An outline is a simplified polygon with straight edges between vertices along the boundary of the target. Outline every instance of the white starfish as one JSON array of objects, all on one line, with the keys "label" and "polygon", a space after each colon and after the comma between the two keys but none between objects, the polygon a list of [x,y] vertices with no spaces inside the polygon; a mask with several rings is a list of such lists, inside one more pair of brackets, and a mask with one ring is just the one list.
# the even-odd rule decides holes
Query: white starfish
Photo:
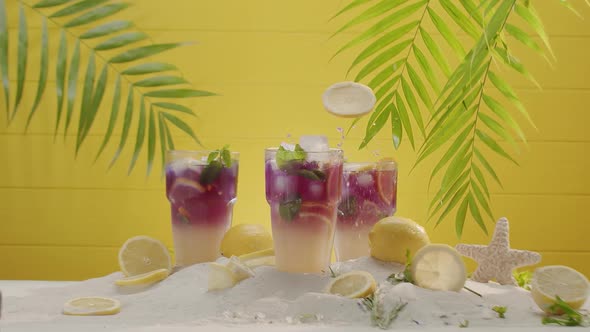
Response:
[{"label": "white starfish", "polygon": [[500,284],[504,285],[509,284],[517,285],[511,271],[518,267],[536,264],[542,259],[540,253],[524,250],[519,250],[511,249],[509,243],[509,223],[506,218],[502,218],[497,221],[492,240],[488,246],[467,244],[458,244],[455,249],[461,254],[474,260],[478,263],[478,267],[472,277],[473,281],[483,282],[487,282],[493,279]]}]

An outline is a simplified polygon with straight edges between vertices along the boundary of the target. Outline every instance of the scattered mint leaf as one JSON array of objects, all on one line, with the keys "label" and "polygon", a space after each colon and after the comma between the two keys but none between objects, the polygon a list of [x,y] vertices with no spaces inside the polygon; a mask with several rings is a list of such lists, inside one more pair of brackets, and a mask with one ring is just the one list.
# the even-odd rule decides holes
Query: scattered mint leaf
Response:
[{"label": "scattered mint leaf", "polygon": [[406,249],[406,262],[404,270],[402,272],[390,275],[387,279],[387,280],[392,283],[396,283],[405,282],[412,283],[414,282],[411,274],[411,269],[412,259],[411,254],[409,249]]},{"label": "scattered mint leaf", "polygon": [[287,200],[279,204],[279,213],[282,219],[289,221],[293,220],[298,214],[301,207],[301,202],[302,204],[301,198],[294,198],[296,199]]},{"label": "scattered mint leaf", "polygon": [[555,324],[563,326],[590,326],[590,322],[587,316],[581,313],[574,309],[560,298],[561,297],[557,296],[555,302],[548,308],[549,312],[547,316],[543,317],[542,324]]},{"label": "scattered mint leaf", "polygon": [[507,307],[505,306],[495,306],[491,309],[497,313],[499,318],[505,318],[505,314],[507,311]]},{"label": "scattered mint leaf", "polygon": [[460,322],[459,327],[462,328],[467,328],[469,325],[469,320],[462,320],[464,321]]},{"label": "scattered mint leaf", "polygon": [[513,270],[513,275],[519,287],[523,288],[526,290],[530,291],[531,289],[530,283],[532,279],[532,272],[527,270],[528,271],[524,271],[520,272],[516,270]]},{"label": "scattered mint leaf", "polygon": [[303,177],[316,181],[324,181],[326,180],[326,176],[324,172],[320,170],[316,169],[312,170],[304,169],[300,169],[295,173]]},{"label": "scattered mint leaf", "polygon": [[305,159],[307,154],[299,144],[296,144],[294,150],[295,151],[286,150],[283,146],[279,146],[276,155],[276,159],[277,165],[280,169],[285,170],[290,168],[289,166],[296,162],[303,162]]},{"label": "scattered mint leaf", "polygon": [[199,182],[203,185],[207,185],[213,183],[217,178],[221,172],[223,166],[221,162],[217,160],[213,160],[204,168],[200,175]]}]

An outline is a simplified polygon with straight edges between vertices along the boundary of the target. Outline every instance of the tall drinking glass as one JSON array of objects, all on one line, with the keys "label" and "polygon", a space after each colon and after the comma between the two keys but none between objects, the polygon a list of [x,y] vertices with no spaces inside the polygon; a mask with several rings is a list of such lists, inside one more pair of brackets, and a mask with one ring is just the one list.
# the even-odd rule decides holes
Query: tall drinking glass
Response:
[{"label": "tall drinking glass", "polygon": [[236,199],[238,175],[238,165],[239,154],[235,152],[231,153],[231,165],[217,158],[208,163],[208,157],[212,151],[168,151],[166,169],[166,194],[171,206],[172,231],[175,251],[176,265],[181,266],[186,266],[197,263],[217,260],[220,255],[220,243],[225,233],[231,225],[233,208]]},{"label": "tall drinking glass", "polygon": [[370,251],[368,240],[368,235],[374,224],[384,217],[392,216],[396,212],[397,198],[397,164],[391,160],[378,161],[380,162],[344,163],[342,199],[338,207],[338,214],[335,238],[335,249],[337,261],[343,261],[369,255]]},{"label": "tall drinking glass", "polygon": [[306,152],[303,159],[286,161],[277,158],[277,148],[267,148],[265,152],[265,178],[266,198],[271,210],[272,231],[275,249],[276,267],[281,271],[301,273],[318,273],[326,270],[330,264],[335,228],[337,208],[341,194],[343,156],[341,149],[331,149],[321,152]]}]

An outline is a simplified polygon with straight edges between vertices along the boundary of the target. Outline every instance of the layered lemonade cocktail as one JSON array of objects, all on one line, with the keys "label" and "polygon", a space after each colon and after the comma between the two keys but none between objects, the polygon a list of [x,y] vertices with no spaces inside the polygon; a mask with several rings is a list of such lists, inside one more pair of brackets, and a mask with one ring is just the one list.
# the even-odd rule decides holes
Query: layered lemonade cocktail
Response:
[{"label": "layered lemonade cocktail", "polygon": [[391,216],[396,212],[397,198],[397,164],[391,160],[383,160],[378,162],[348,163],[344,163],[342,190],[342,198],[338,208],[338,214],[335,239],[335,249],[337,261],[343,261],[369,255],[370,251],[368,239],[368,235],[374,224],[385,217]]},{"label": "layered lemonade cocktail", "polygon": [[282,147],[265,149],[265,178],[266,198],[270,206],[273,238],[277,269],[288,272],[305,273],[319,273],[327,270],[330,262],[335,230],[337,208],[341,195],[342,171],[342,149],[327,149],[327,151],[306,151],[297,144],[292,150]]},{"label": "layered lemonade cocktail", "polygon": [[169,151],[167,156],[166,175],[166,194],[171,206],[172,231],[175,251],[176,265],[185,266],[202,262],[215,261],[220,255],[220,243],[225,233],[231,225],[233,208],[236,199],[238,175],[238,160],[239,154],[235,152],[231,153],[226,148],[214,151]]}]

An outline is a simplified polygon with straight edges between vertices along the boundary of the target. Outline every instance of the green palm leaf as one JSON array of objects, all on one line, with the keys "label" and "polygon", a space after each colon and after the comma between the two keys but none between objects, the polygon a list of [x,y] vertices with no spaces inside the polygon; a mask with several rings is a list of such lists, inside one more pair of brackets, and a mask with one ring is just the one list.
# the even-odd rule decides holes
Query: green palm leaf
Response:
[{"label": "green palm leaf", "polygon": [[464,226],[466,215],[467,210],[469,201],[464,199],[461,205],[457,211],[455,222],[455,226],[456,234],[459,238],[461,238]]},{"label": "green palm leaf", "polygon": [[136,65],[132,67],[128,68],[121,73],[124,75],[140,75],[156,73],[166,71],[175,70],[178,68],[171,64],[154,62],[152,63],[147,63]]},{"label": "green palm leaf", "polygon": [[54,18],[67,16],[75,14],[89,9],[97,6],[109,0],[84,0],[65,7],[50,15],[49,17]]},{"label": "green palm leaf", "polygon": [[440,92],[440,85],[439,81],[426,57],[419,48],[413,45],[413,52],[422,71],[424,75],[430,84],[434,91],[436,93]]},{"label": "green palm leaf", "polygon": [[155,116],[153,108],[151,106],[148,124],[148,144],[147,159],[148,163],[147,170],[147,175],[149,176],[151,172],[155,155],[156,139],[156,129]]},{"label": "green palm leaf", "polygon": [[144,95],[148,97],[163,98],[183,98],[200,97],[213,96],[217,94],[211,92],[198,90],[188,89],[168,89],[166,90],[160,90],[150,91]]},{"label": "green palm leaf", "polygon": [[496,75],[493,71],[490,71],[488,77],[491,83],[513,104],[516,108],[528,121],[531,126],[537,129],[535,124],[527,111],[522,103],[519,99],[514,91],[508,83],[500,77]]},{"label": "green palm leaf", "polygon": [[74,104],[77,93],[77,83],[79,67],[80,57],[80,42],[77,40],[70,62],[68,77],[67,104],[65,125],[64,134],[64,138],[67,134],[67,133],[73,113]]},{"label": "green palm leaf", "polygon": [[516,121],[504,107],[497,101],[493,98],[485,94],[482,97],[482,99],[487,106],[501,119],[511,127],[512,127],[519,137],[526,143],[526,139],[524,133]]},{"label": "green palm leaf", "polygon": [[[480,34],[480,30],[475,27],[471,21],[459,8],[455,6],[451,0],[440,0],[440,3],[444,9],[458,26],[471,37],[474,39],[478,39]],[[469,6],[468,2],[466,5]]]},{"label": "green palm leaf", "polygon": [[69,28],[75,27],[91,23],[98,20],[102,19],[116,13],[128,7],[130,5],[123,3],[116,3],[114,4],[109,4],[98,8],[92,11],[87,12],[75,18],[64,24],[64,27]]},{"label": "green palm leaf", "polygon": [[442,51],[431,36],[424,29],[420,28],[419,31],[422,38],[433,58],[437,63],[443,72],[445,76],[449,76],[451,72],[450,66],[445,56]]},{"label": "green palm leaf", "polygon": [[357,75],[355,79],[357,81],[361,80],[371,73],[376,69],[383,65],[388,61],[398,55],[408,47],[412,42],[411,40],[404,40],[398,44],[394,45],[380,53],[379,55],[375,57],[362,68]]},{"label": "green palm leaf", "polygon": [[67,42],[65,32],[64,30],[61,30],[60,37],[60,44],[58,53],[57,57],[56,72],[56,78],[57,112],[54,136],[55,137],[59,128],[60,123],[62,115],[64,95],[65,93],[66,65],[67,67]]},{"label": "green palm leaf", "polygon": [[29,114],[25,128],[25,132],[27,130],[38,107],[40,103],[46,87],[48,71],[48,33],[47,22],[45,18],[43,19],[42,28],[41,53],[40,60],[40,70],[38,82],[37,91],[32,108]]},{"label": "green palm leaf", "polygon": [[406,0],[387,0],[381,1],[369,8],[336,31],[331,37],[332,37],[356,25],[363,23],[367,21],[391,10],[398,6],[406,3]]},{"label": "green palm leaf", "polygon": [[[202,146],[202,144],[193,131],[186,123],[179,118],[169,113],[162,113],[164,118],[181,130],[193,138],[193,139],[198,145]],[[168,130],[168,134],[171,138],[169,131]],[[169,146],[170,144],[170,140],[169,140]]]},{"label": "green palm leaf", "polygon": [[140,110],[138,124],[135,147],[128,171],[129,175],[133,169],[141,151],[145,137],[146,121],[146,114],[145,103],[143,99],[140,102]]},{"label": "green palm leaf", "polygon": [[109,63],[123,63],[130,62],[154,55],[185,45],[185,43],[167,43],[163,44],[156,44],[145,46],[140,47],[128,50],[110,59]]},{"label": "green palm leaf", "polygon": [[167,135],[166,134],[166,125],[163,118],[162,113],[158,113],[158,126],[160,143],[161,163],[162,174],[166,173],[164,171],[166,160],[167,143],[166,142]]},{"label": "green palm leaf", "polygon": [[432,106],[432,101],[429,95],[426,87],[422,80],[418,74],[409,63],[406,68],[411,82],[415,90],[422,101],[426,107],[430,110]]},{"label": "green palm leaf", "polygon": [[133,116],[134,104],[134,96],[132,87],[130,84],[129,89],[128,96],[126,104],[126,108],[124,116],[123,126],[120,139],[119,145],[110,163],[109,168],[113,166],[119,157],[122,151],[126,144]]},{"label": "green palm leaf", "polygon": [[369,122],[373,124],[367,128],[367,132],[359,148],[360,149],[364,148],[372,139],[383,127],[387,121],[392,111],[392,105],[389,98],[385,98],[377,107],[371,116]]},{"label": "green palm leaf", "polygon": [[511,157],[500,145],[483,132],[479,130],[476,130],[476,133],[479,138],[493,151],[507,159],[518,165],[518,162]]},{"label": "green palm leaf", "polygon": [[465,52],[462,45],[451,30],[446,24],[442,18],[435,13],[435,11],[428,7],[428,13],[432,21],[437,29],[453,50],[459,58],[463,58],[465,56]]},{"label": "green palm leaf", "polygon": [[330,20],[334,19],[334,18],[339,16],[344,13],[349,11],[354,8],[371,1],[374,1],[372,0],[354,0],[348,5],[333,16]]},{"label": "green palm leaf", "polygon": [[402,139],[403,133],[403,129],[401,120],[400,115],[398,109],[394,106],[396,105],[392,103],[390,104],[391,108],[391,112],[390,116],[391,120],[392,136],[393,143],[395,148],[398,149]]},{"label": "green palm leaf", "polygon": [[528,23],[531,28],[537,33],[549,51],[552,57],[555,58],[555,56],[549,41],[548,35],[546,33],[542,22],[540,18],[532,6],[524,7],[521,3],[515,3],[514,10],[524,21]]},{"label": "green palm leaf", "polygon": [[480,227],[483,230],[486,235],[488,234],[487,229],[484,222],[482,217],[476,204],[472,194],[470,192],[467,197],[467,198],[469,202],[469,209],[472,216]]},{"label": "green palm leaf", "polygon": [[9,106],[10,94],[9,84],[8,69],[8,33],[6,12],[4,0],[0,0],[0,70],[2,77],[2,83],[4,91],[5,106],[7,119],[9,119],[10,115],[10,110]]},{"label": "green palm leaf", "polygon": [[142,32],[128,32],[111,38],[95,46],[94,49],[98,51],[110,50],[113,49],[129,45],[129,44],[143,40],[147,38],[146,34]]},{"label": "green palm leaf", "polygon": [[410,111],[413,115],[415,120],[417,123],[419,128],[423,135],[425,134],[424,124],[420,110],[415,97],[407,81],[402,77],[401,80],[402,91],[410,109]]},{"label": "green palm leaf", "polygon": [[101,37],[132,27],[133,23],[129,21],[123,20],[114,21],[108,22],[94,28],[92,28],[79,36],[80,39],[89,39]]},{"label": "green palm leaf", "polygon": [[15,116],[22,97],[23,90],[26,73],[27,59],[28,53],[28,39],[26,18],[22,4],[19,8],[19,29],[18,40],[17,73],[17,89],[15,99],[14,107],[11,119]]},{"label": "green palm leaf", "polygon": [[155,87],[180,84],[189,83],[184,78],[176,76],[153,76],[155,77],[150,77],[139,81],[134,83],[134,86],[141,87]]},{"label": "green palm leaf", "polygon": [[194,112],[189,108],[185,106],[173,103],[161,102],[157,102],[152,104],[154,106],[170,110],[178,111],[184,113],[189,114],[193,116],[196,116]]},{"label": "green palm leaf", "polygon": [[475,181],[471,180],[471,186],[472,192],[477,200],[477,201],[487,214],[491,220],[492,219],[495,218],[494,217],[490,207],[487,199],[484,195],[482,191],[479,187]]},{"label": "green palm leaf", "polygon": [[33,8],[47,8],[61,5],[71,1],[73,0],[43,0],[41,1],[40,1],[33,6]]},{"label": "green palm leaf", "polygon": [[115,84],[113,100],[111,109],[111,113],[109,119],[108,127],[96,157],[94,162],[96,162],[111,138],[113,132],[116,124],[120,107],[121,97],[121,77],[119,74]]},{"label": "green palm leaf", "polygon": [[81,144],[81,138],[85,129],[88,118],[90,116],[89,111],[91,109],[93,100],[93,93],[95,78],[96,69],[94,52],[91,51],[87,66],[85,77],[82,94],[82,100],[81,104],[77,138],[76,145],[76,155],[78,151]]}]

